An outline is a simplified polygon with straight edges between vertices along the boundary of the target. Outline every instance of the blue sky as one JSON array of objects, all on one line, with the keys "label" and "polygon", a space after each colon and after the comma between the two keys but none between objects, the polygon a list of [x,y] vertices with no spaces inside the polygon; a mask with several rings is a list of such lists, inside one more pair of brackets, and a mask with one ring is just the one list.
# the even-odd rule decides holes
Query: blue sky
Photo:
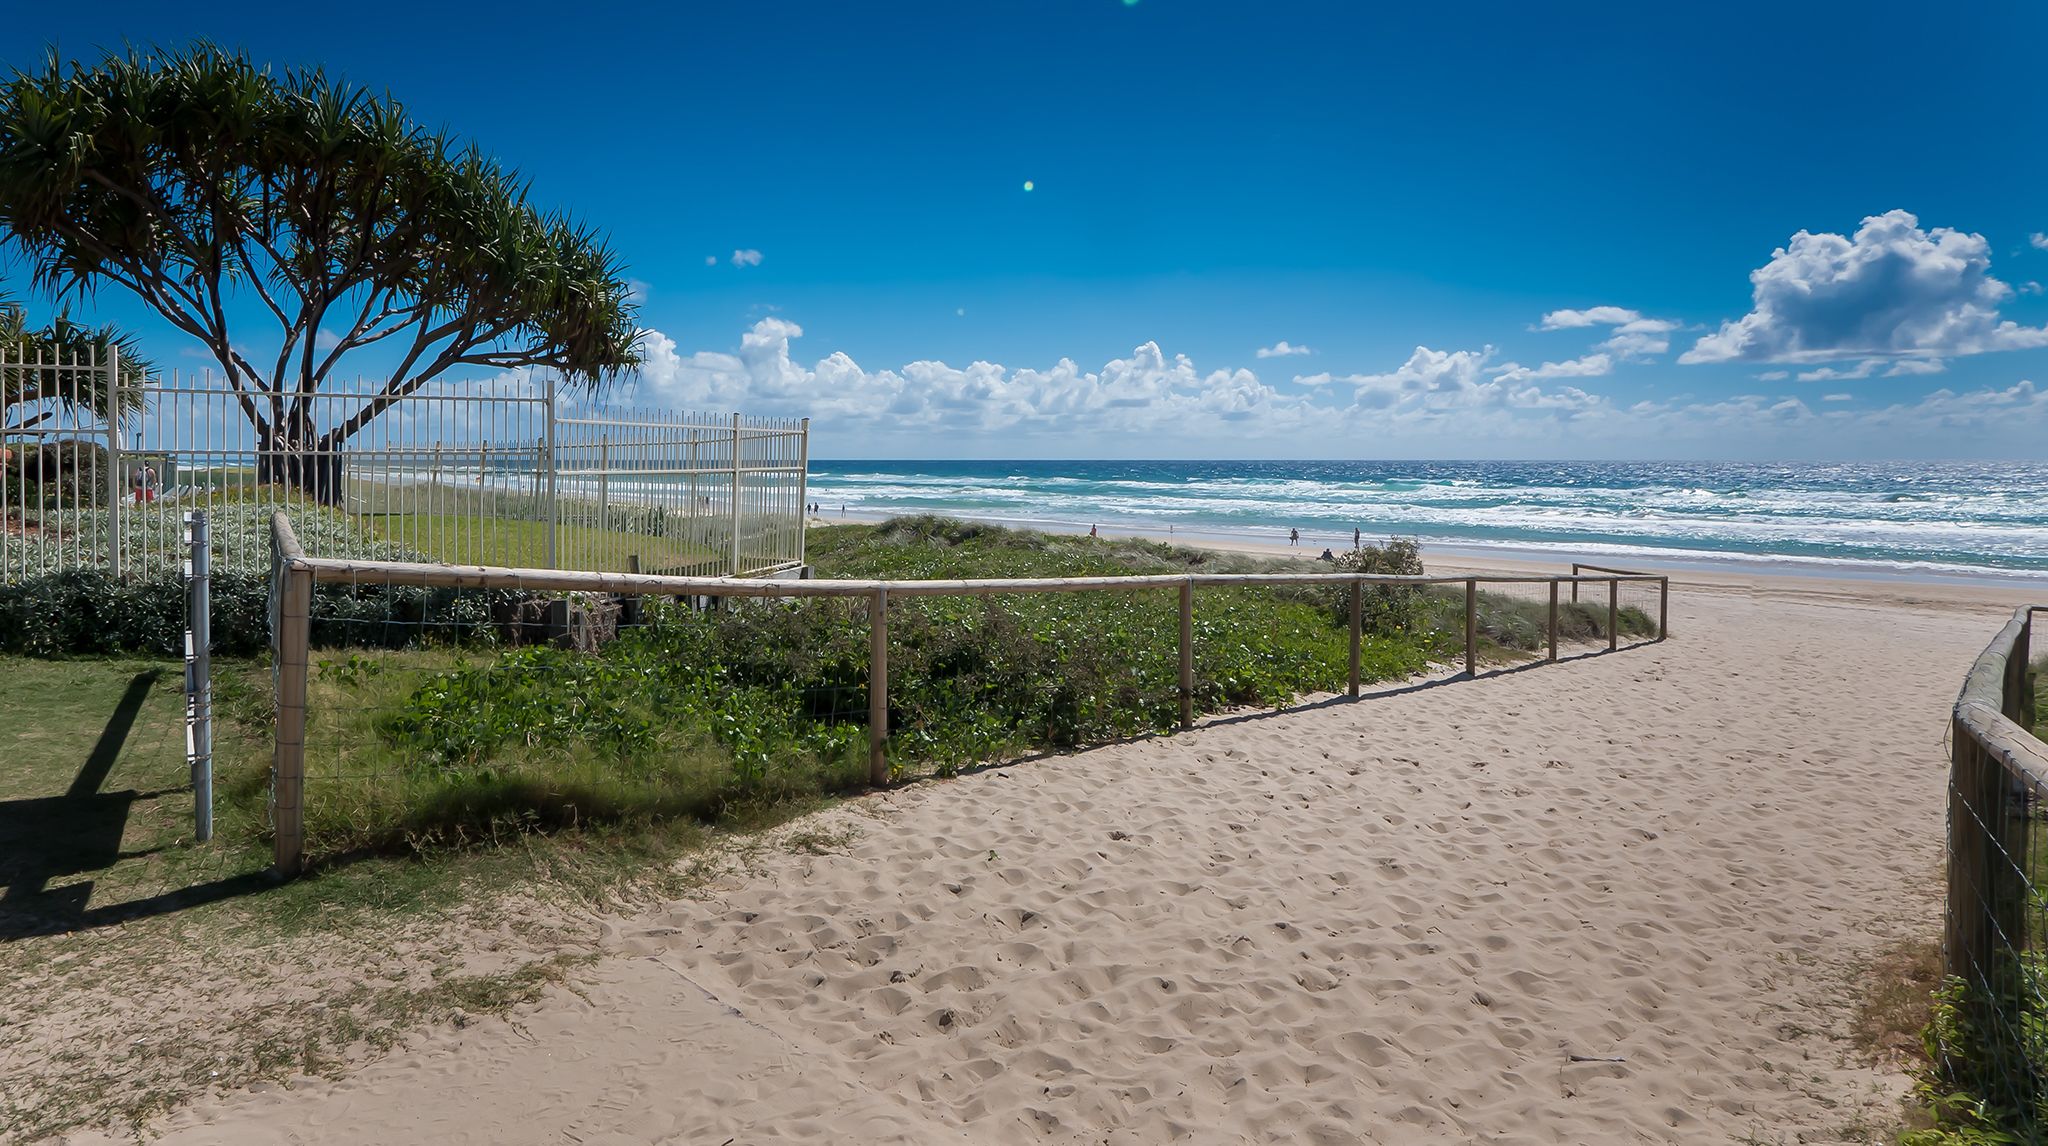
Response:
[{"label": "blue sky", "polygon": [[[821,456],[2044,457],[2048,429],[2048,244],[2048,110],[2033,85],[2048,17],[2025,5],[1406,6],[1164,0],[977,3],[424,6],[346,20],[316,6],[35,5],[0,22],[0,61],[209,37],[282,67],[314,64],[399,96],[425,122],[453,127],[529,177],[538,203],[564,206],[609,231],[643,288],[649,364],[632,389],[640,400],[815,416]],[[188,363],[178,336],[111,292],[94,314],[141,327],[160,362]]]}]

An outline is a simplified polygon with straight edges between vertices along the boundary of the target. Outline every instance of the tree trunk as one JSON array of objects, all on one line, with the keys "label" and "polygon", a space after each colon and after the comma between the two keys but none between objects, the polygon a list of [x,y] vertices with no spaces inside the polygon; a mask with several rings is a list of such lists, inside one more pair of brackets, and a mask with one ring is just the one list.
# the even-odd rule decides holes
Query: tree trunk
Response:
[{"label": "tree trunk", "polygon": [[339,447],[322,449],[317,428],[295,411],[282,425],[271,429],[258,455],[257,480],[261,483],[283,484],[306,495],[320,505],[339,506],[343,503],[345,466]]}]

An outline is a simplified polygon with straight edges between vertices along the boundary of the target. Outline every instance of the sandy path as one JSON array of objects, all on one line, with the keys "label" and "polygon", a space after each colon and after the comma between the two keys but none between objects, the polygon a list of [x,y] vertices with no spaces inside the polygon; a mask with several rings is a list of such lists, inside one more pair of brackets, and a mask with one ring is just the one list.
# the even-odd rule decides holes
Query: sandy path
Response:
[{"label": "sandy path", "polygon": [[1935,929],[1944,713],[1965,665],[1997,625],[1998,607],[1937,611],[1900,604],[1896,590],[1813,588],[1758,595],[1709,589],[1675,594],[1669,644],[1233,723],[877,796],[827,815],[862,832],[847,855],[776,853],[695,900],[609,926],[612,951],[580,997],[566,993],[520,1021],[439,1033],[345,1081],[229,1098],[173,1117],[166,1141],[702,1142],[1575,1142],[1843,1141],[1863,1115],[1888,1116],[1899,1080],[1850,1063],[1841,1036],[1852,968],[1887,937]]}]

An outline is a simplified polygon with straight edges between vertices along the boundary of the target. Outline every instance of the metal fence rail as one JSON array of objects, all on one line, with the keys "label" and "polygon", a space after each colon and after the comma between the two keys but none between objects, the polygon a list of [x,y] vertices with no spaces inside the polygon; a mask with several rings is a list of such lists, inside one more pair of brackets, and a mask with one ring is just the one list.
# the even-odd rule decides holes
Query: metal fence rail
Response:
[{"label": "metal fence rail", "polygon": [[[804,558],[807,421],[618,407],[584,400],[541,377],[434,383],[384,401],[382,381],[335,382],[302,397],[294,441],[259,440],[245,396],[208,374],[169,373],[138,389],[123,413],[109,418],[94,397],[117,376],[117,362],[31,357],[0,362],[0,583],[70,569],[98,569],[123,577],[174,572],[183,558],[183,514],[204,509],[212,521],[218,572],[254,572],[268,566],[268,515],[285,508],[325,553],[552,568],[656,570],[702,576],[760,574],[795,568]],[[373,402],[380,411],[344,439],[337,433]]]},{"label": "metal fence rail", "polygon": [[[1548,586],[1548,660],[1558,660],[1559,586],[1587,582],[1607,585],[1612,602],[1624,583],[1656,590],[1660,617],[1669,591],[1669,578],[1646,573],[1596,576],[1524,575],[1407,576],[1352,573],[1186,574],[904,581],[837,579],[715,578],[450,565],[309,557],[286,514],[272,518],[273,579],[271,596],[276,689],[277,735],[273,765],[276,866],[287,874],[300,868],[304,847],[305,739],[314,585],[344,585],[356,592],[372,586],[583,594],[587,598],[831,598],[865,601],[869,641],[866,690],[869,780],[878,785],[889,781],[889,631],[892,599],[1178,589],[1179,601],[1179,725],[1193,726],[1194,604],[1197,589],[1325,585],[1349,589],[1349,696],[1361,692],[1362,605],[1367,587],[1462,586],[1465,674],[1477,676],[1479,639],[1476,604],[1481,586]],[[1612,627],[1606,634],[1610,650],[1617,646]]]},{"label": "metal fence rail", "polygon": [[2015,1142],[2048,1141],[2048,896],[2048,840],[2041,811],[2048,805],[2048,746],[2033,735],[2035,692],[2029,665],[2032,619],[2041,606],[2020,608],[1973,664],[1953,710],[1949,792],[1947,893],[1944,934],[1944,969],[1960,990],[1951,1034],[1965,1045],[1942,1044],[1942,1067],[1954,1082],[1977,1094]]}]

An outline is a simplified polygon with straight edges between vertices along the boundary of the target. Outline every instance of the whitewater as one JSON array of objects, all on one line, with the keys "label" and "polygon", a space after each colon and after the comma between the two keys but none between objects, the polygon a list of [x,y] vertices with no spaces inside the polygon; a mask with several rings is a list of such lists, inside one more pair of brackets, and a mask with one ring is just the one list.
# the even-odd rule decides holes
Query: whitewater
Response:
[{"label": "whitewater", "polygon": [[1172,537],[1283,541],[1296,529],[1310,546],[1349,545],[1354,530],[1370,538],[1410,535],[1441,547],[1708,562],[1764,563],[1829,571],[2048,577],[2048,465],[2025,463],[1746,463],[1229,461],[812,461],[811,496],[829,512],[864,518],[926,512],[1053,529],[1102,528]]}]

